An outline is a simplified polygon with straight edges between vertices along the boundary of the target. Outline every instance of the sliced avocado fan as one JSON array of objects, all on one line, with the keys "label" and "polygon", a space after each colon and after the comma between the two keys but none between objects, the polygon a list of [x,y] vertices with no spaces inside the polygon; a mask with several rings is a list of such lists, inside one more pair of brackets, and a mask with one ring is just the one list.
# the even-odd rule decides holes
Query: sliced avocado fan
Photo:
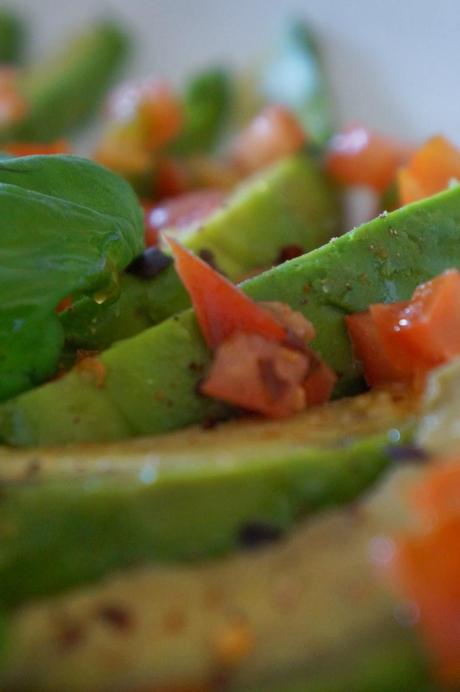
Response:
[{"label": "sliced avocado fan", "polygon": [[[327,178],[316,159],[307,153],[286,159],[244,182],[231,196],[223,208],[212,215],[198,227],[194,227],[180,235],[181,241],[196,253],[211,258],[215,265],[234,281],[255,270],[261,270],[276,264],[284,248],[295,248],[300,254],[323,244],[339,232],[341,217],[337,190]],[[129,337],[190,306],[189,298],[174,269],[171,265],[151,279],[137,278],[129,273],[124,275],[117,293],[100,304],[90,299],[81,299],[61,315],[61,322],[65,331],[68,345],[72,348],[102,349],[121,339]]]},{"label": "sliced avocado fan", "polygon": [[[290,537],[220,559],[193,564],[158,565],[121,571],[95,584],[26,605],[6,618],[7,647],[0,677],[1,688],[27,692],[31,689],[47,692],[98,692],[142,690],[219,690],[222,679],[228,692],[415,692],[441,691],[439,686],[431,686],[426,659],[417,638],[417,629],[401,625],[395,616],[399,603],[370,558],[385,538],[401,531],[409,519],[403,499],[410,483],[417,479],[421,467],[408,467],[395,472],[374,492],[349,507],[332,509],[299,525]],[[199,508],[189,518],[190,526],[199,517]],[[97,550],[90,552],[90,560],[97,560]]]},{"label": "sliced avocado fan", "polygon": [[110,445],[76,446],[31,452],[0,449],[0,604],[13,607],[35,596],[41,596],[101,577],[126,566],[166,560],[194,560],[221,554],[251,542],[260,534],[279,535],[300,517],[325,506],[347,502],[372,483],[392,459],[388,449],[409,436],[418,400],[408,392],[398,390],[377,392],[329,404],[285,421],[236,420],[206,431],[197,427],[162,437]]},{"label": "sliced avocado fan", "polygon": [[[360,366],[353,357],[343,316],[367,308],[370,303],[409,299],[417,285],[451,267],[460,268],[460,186],[448,191],[381,216],[332,241],[320,248],[286,263],[242,284],[243,290],[257,300],[285,302],[308,317],[314,325],[317,335],[312,345],[339,375],[336,395],[352,392],[363,386]],[[198,385],[210,362],[211,355],[205,346],[192,311],[187,311],[114,346],[99,356],[106,376],[104,382],[93,380],[77,368],[62,378],[9,401],[0,408],[0,439],[11,445],[25,446],[113,440],[133,436],[156,434],[221,415],[227,410],[219,403],[199,394]]]}]

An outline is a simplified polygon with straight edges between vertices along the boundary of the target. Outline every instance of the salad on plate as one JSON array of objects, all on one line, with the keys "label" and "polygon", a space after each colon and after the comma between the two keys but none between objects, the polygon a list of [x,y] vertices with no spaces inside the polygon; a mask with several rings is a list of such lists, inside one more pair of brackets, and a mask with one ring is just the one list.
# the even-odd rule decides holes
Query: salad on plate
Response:
[{"label": "salad on plate", "polygon": [[[289,21],[266,56],[242,73],[214,64],[176,88],[162,75],[117,85],[117,75],[132,43],[128,30],[114,21],[98,21],[48,57],[27,66],[23,58],[25,30],[19,17],[0,11],[0,690],[24,692],[431,692],[460,689],[460,149],[439,133],[425,142],[399,141],[359,123],[338,127],[315,35],[302,20]],[[371,195],[374,213],[350,231],[344,207],[346,195],[361,187]],[[97,111],[100,133],[82,157],[74,133]]]}]

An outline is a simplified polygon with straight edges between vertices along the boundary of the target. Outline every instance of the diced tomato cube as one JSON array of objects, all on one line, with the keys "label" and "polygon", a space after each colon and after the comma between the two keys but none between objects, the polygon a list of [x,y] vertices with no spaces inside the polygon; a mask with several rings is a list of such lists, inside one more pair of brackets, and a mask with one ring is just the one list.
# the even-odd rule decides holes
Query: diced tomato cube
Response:
[{"label": "diced tomato cube", "polygon": [[390,382],[399,381],[406,373],[402,372],[392,361],[385,348],[370,312],[366,311],[349,315],[345,319],[356,357],[362,364],[366,381],[369,386],[375,386]]},{"label": "diced tomato cube", "polygon": [[322,404],[328,401],[331,397],[335,385],[337,381],[337,377],[333,370],[322,360],[316,357],[312,354],[310,358],[310,370],[303,384],[303,388],[305,393],[306,398],[305,407],[310,407]]},{"label": "diced tomato cube", "polygon": [[389,568],[403,596],[415,604],[418,610],[418,625],[436,667],[436,672],[441,682],[447,683],[449,689],[458,689],[460,684],[460,471],[459,455],[434,461],[411,494],[419,523],[414,529],[397,540],[395,554]]},{"label": "diced tomato cube", "polygon": [[306,354],[287,348],[275,341],[269,340],[256,334],[237,333],[218,346],[209,372],[200,389],[204,394],[257,413],[274,418],[286,417],[300,411],[305,407],[306,399],[302,384],[305,379],[309,366],[309,360]]},{"label": "diced tomato cube", "polygon": [[460,180],[460,150],[445,138],[441,136],[437,136],[430,139],[419,149],[414,153],[406,167],[401,170],[398,177],[400,202],[406,204],[433,195],[447,188],[452,180]]},{"label": "diced tomato cube", "polygon": [[439,276],[420,286],[416,290],[411,301],[401,313],[399,338],[401,346],[414,359],[425,362],[427,367],[432,367],[447,361],[460,354],[460,273],[456,270],[448,270]]},{"label": "diced tomato cube", "polygon": [[327,156],[326,163],[327,170],[336,181],[344,185],[353,186],[367,186],[379,192],[383,192],[395,178],[399,167],[407,160],[410,150],[408,146],[388,137],[383,136],[360,125],[352,125],[332,138]]},{"label": "diced tomato cube", "polygon": [[245,171],[249,173],[264,168],[282,158],[292,154],[299,150],[305,144],[305,134],[300,124],[293,114],[282,105],[272,105],[265,108],[247,127],[238,137],[233,148],[233,157],[236,163]]},{"label": "diced tomato cube", "polygon": [[164,201],[149,208],[146,215],[146,246],[158,243],[158,232],[163,229],[188,229],[191,225],[202,222],[222,205],[226,197],[220,190],[197,190]]}]

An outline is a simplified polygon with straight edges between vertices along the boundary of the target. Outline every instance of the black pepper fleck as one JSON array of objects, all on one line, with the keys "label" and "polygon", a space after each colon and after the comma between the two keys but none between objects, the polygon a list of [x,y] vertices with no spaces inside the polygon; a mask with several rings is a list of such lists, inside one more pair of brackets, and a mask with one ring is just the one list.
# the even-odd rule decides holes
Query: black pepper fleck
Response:
[{"label": "black pepper fleck", "polygon": [[409,445],[391,445],[385,448],[385,452],[387,456],[392,462],[397,463],[403,461],[425,462],[429,459],[429,455],[425,449],[415,445],[407,444]]},{"label": "black pepper fleck", "polygon": [[260,522],[252,522],[241,527],[238,534],[238,542],[242,547],[251,548],[255,548],[260,546],[280,539],[282,532],[281,528]]},{"label": "black pepper fleck", "polygon": [[173,260],[171,256],[165,254],[157,247],[149,247],[140,255],[131,262],[126,269],[127,273],[137,276],[138,278],[147,280],[155,277],[165,269],[172,264]]},{"label": "black pepper fleck", "polygon": [[204,248],[198,252],[198,256],[211,267],[216,271],[222,275],[225,276],[224,272],[220,269],[215,260],[214,253],[208,249]]}]

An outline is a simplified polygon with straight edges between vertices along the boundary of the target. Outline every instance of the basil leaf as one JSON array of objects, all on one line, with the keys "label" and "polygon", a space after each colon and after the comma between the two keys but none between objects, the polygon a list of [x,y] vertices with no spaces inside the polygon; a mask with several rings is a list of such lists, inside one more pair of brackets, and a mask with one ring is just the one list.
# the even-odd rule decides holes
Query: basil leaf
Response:
[{"label": "basil leaf", "polygon": [[0,161],[0,401],[38,384],[52,375],[56,371],[63,342],[63,330],[55,312],[58,302],[71,294],[76,298],[99,291],[108,291],[118,280],[118,274],[143,248],[143,219],[137,199],[129,185],[119,177],[94,163],[77,157],[58,156],[34,156]]},{"label": "basil leaf", "polygon": [[261,76],[263,94],[271,102],[282,103],[292,110],[315,142],[322,144],[329,138],[333,130],[333,117],[328,89],[316,40],[309,27],[300,21],[293,21],[287,26],[278,46],[265,66]]}]

